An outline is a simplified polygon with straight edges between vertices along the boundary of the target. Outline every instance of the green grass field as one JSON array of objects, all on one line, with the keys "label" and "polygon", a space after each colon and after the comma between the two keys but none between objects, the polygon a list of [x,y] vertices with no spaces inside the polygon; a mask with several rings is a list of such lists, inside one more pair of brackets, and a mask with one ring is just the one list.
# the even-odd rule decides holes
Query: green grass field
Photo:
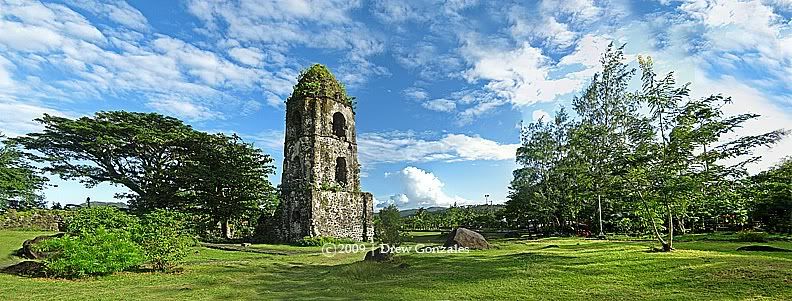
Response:
[{"label": "green grass field", "polygon": [[[749,243],[688,239],[676,245],[677,251],[670,253],[649,253],[650,242],[606,241],[576,239],[509,240],[492,239],[495,249],[464,254],[399,254],[394,262],[385,264],[362,262],[363,253],[323,256],[318,247],[301,248],[288,246],[254,245],[254,248],[290,254],[280,255],[196,248],[178,273],[123,273],[104,277],[78,280],[56,280],[0,274],[0,300],[226,300],[249,299],[329,300],[346,299],[409,300],[485,300],[490,299],[525,300],[792,300],[792,253],[738,252],[734,249]],[[24,240],[43,233],[35,232],[0,231],[0,267],[20,260],[10,255]],[[440,238],[433,233],[425,233],[413,240],[423,243],[436,242]],[[771,242],[773,246],[792,249],[791,242]],[[560,248],[544,248],[553,243]]]}]

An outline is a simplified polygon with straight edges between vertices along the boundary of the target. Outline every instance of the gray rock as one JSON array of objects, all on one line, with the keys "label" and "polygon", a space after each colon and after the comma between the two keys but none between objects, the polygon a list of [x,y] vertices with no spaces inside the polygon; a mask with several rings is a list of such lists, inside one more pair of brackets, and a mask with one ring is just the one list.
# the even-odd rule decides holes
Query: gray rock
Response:
[{"label": "gray rock", "polygon": [[460,227],[451,231],[447,237],[444,247],[464,247],[472,249],[489,249],[491,246],[482,235],[474,231],[464,228]]}]

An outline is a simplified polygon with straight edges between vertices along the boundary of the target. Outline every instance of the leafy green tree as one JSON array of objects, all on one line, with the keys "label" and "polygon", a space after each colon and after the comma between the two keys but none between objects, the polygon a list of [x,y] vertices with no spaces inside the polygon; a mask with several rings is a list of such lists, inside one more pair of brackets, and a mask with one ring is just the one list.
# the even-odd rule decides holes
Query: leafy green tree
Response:
[{"label": "leafy green tree", "polygon": [[392,204],[381,210],[378,215],[378,219],[375,225],[375,234],[380,242],[394,246],[400,245],[403,240],[403,235],[402,230],[403,222],[399,210],[395,205]]},{"label": "leafy green tree", "polygon": [[624,46],[616,47],[611,43],[606,50],[601,59],[603,70],[593,76],[591,83],[583,92],[581,97],[574,97],[573,102],[573,108],[580,117],[580,123],[573,143],[578,144],[577,150],[583,154],[579,157],[586,166],[582,179],[583,188],[590,190],[588,194],[596,198],[599,236],[604,238],[604,233],[602,217],[602,197],[608,198],[615,180],[612,171],[618,155],[624,152],[626,141],[626,133],[630,123],[634,120],[637,104],[628,92],[628,84],[636,71],[624,63],[625,59],[623,51]]},{"label": "leafy green tree", "polygon": [[277,204],[277,195],[275,189],[268,180],[268,176],[275,173],[272,158],[251,144],[243,142],[238,135],[227,136],[222,134],[209,135],[204,133],[192,148],[197,152],[186,165],[182,181],[184,187],[189,187],[191,198],[196,199],[195,210],[211,217],[215,223],[220,223],[222,235],[226,238],[230,238],[230,229],[229,224],[232,220],[252,216],[254,221],[262,213],[271,214]]},{"label": "leafy green tree", "polygon": [[182,166],[191,152],[189,145],[198,132],[178,119],[153,113],[142,113],[119,111],[99,112],[94,115],[72,119],[45,114],[42,118],[35,119],[45,127],[43,132],[30,134],[15,139],[27,149],[41,153],[41,159],[50,164],[44,170],[58,175],[65,180],[78,179],[88,187],[92,187],[100,183],[109,183],[123,185],[134,193],[123,196],[130,199],[130,207],[143,212],[158,208],[174,209],[187,207],[186,200],[181,197],[182,187],[176,185]]},{"label": "leafy green tree", "polygon": [[[780,130],[758,135],[745,136],[723,143],[723,136],[732,133],[745,122],[760,117],[755,114],[741,114],[725,117],[721,107],[732,100],[718,94],[702,99],[684,100],[689,93],[688,84],[677,87],[672,73],[657,81],[652,68],[652,59],[640,59],[644,84],[638,98],[649,107],[652,113],[649,119],[650,124],[633,131],[634,152],[626,156],[628,170],[622,178],[633,188],[643,206],[646,216],[652,223],[653,233],[665,251],[673,250],[674,218],[686,214],[691,199],[699,195],[714,193],[724,193],[722,183],[743,177],[747,174],[744,166],[759,159],[752,155],[752,149],[773,144],[781,139],[786,133]],[[655,221],[665,215],[668,234],[664,239]],[[731,161],[739,161],[735,164],[725,164]]]},{"label": "leafy green tree", "polygon": [[773,168],[756,175],[751,178],[752,189],[750,190],[753,199],[751,206],[751,217],[774,231],[792,233],[792,158],[786,158],[785,160]]},{"label": "leafy green tree", "polygon": [[[42,176],[40,170],[31,164],[27,157],[12,144],[7,141],[0,141],[0,211],[7,209],[25,210],[36,208],[44,208],[46,203],[43,199],[41,192],[45,185],[48,179]],[[0,133],[0,139],[5,137]]]}]

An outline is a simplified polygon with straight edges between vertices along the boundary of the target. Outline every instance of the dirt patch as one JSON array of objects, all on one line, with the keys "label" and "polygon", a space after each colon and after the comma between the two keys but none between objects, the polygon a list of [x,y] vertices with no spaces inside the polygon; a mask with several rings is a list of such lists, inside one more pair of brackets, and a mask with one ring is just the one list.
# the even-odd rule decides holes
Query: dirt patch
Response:
[{"label": "dirt patch", "polygon": [[6,267],[1,270],[2,273],[28,277],[40,277],[44,275],[44,264],[40,262],[34,261],[25,261]]}]

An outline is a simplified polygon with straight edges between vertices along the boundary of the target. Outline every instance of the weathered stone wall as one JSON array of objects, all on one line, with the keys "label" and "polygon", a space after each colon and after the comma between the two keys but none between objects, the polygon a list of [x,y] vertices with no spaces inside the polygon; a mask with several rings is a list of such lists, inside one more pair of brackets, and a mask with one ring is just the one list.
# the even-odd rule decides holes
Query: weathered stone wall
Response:
[{"label": "weathered stone wall", "polygon": [[371,194],[367,193],[355,192],[314,191],[313,216],[314,231],[313,235],[318,236],[329,236],[341,238],[346,238],[358,240],[370,240],[373,236],[373,227],[371,227],[370,214],[370,210],[366,210],[366,204],[370,204]]},{"label": "weathered stone wall", "polygon": [[[278,211],[280,222],[279,235],[282,240],[293,241],[306,236],[328,236],[361,240],[371,240],[373,236],[372,214],[373,206],[373,197],[368,193],[360,193],[360,166],[358,162],[354,117],[354,113],[350,105],[328,98],[305,98],[303,99],[290,99],[287,104],[286,129],[282,183],[283,200]],[[336,180],[336,164],[339,157],[344,158],[346,163],[346,181],[340,184]],[[337,113],[343,114],[344,120],[343,135],[335,135],[333,131],[333,116]]]}]

